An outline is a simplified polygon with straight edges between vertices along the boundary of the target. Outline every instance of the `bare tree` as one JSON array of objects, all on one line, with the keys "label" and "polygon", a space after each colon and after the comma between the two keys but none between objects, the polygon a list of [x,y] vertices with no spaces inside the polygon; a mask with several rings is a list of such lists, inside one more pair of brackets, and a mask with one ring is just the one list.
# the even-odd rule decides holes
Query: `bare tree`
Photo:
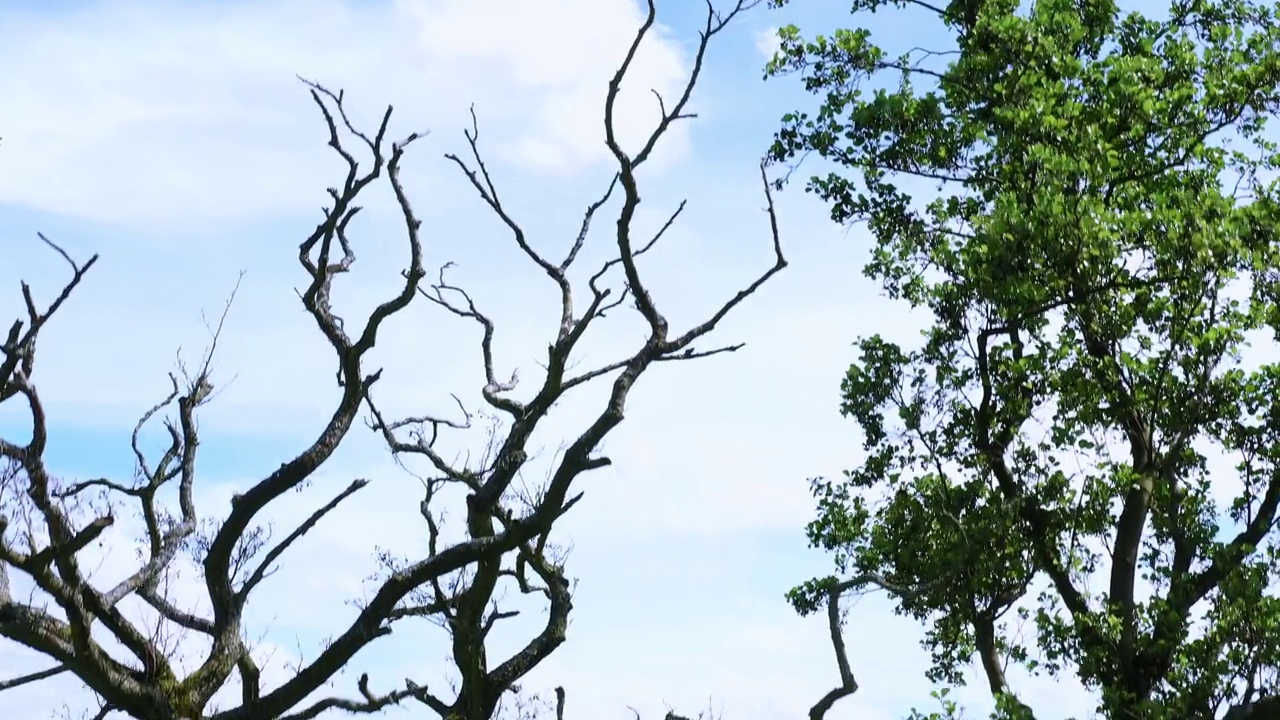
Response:
[{"label": "bare tree", "polygon": [[[32,424],[29,442],[0,439],[4,469],[0,513],[0,635],[50,658],[50,667],[0,683],[0,691],[65,672],[73,674],[101,699],[100,718],[114,712],[146,720],[312,718],[330,709],[367,714],[411,698],[446,718],[477,720],[491,718],[504,693],[564,641],[572,588],[548,541],[554,525],[582,496],[572,485],[581,474],[611,463],[597,452],[603,440],[622,421],[628,396],[637,379],[654,364],[736,351],[741,345],[695,348],[724,317],[785,266],[769,185],[761,169],[774,257],[772,265],[702,322],[682,332],[672,331],[636,264],[676,219],[683,203],[651,238],[633,237],[633,220],[641,197],[636,174],[673,123],[693,116],[686,110],[712,38],[756,0],[739,0],[727,12],[709,7],[687,83],[674,103],[657,97],[662,117],[638,152],[623,151],[614,128],[619,89],[656,17],[653,3],[610,84],[604,108],[605,139],[618,168],[607,188],[587,209],[578,233],[557,261],[535,249],[501,200],[478,148],[476,122],[466,134],[470,157],[447,156],[509,230],[516,245],[559,289],[558,329],[548,348],[545,378],[529,400],[515,398],[516,378],[499,379],[493,352],[494,324],[462,288],[449,284],[442,269],[435,282],[425,282],[421,225],[398,174],[406,151],[420,133],[388,144],[389,106],[372,138],[349,122],[342,93],[307,83],[329,131],[329,145],[346,163],[347,173],[319,224],[299,247],[298,261],[310,279],[301,301],[336,355],[341,396],[328,422],[307,448],[234,499],[229,514],[207,537],[201,531],[194,490],[198,461],[198,409],[210,400],[212,347],[195,371],[173,376],[169,395],[145,413],[135,429],[136,482],[97,479],[71,484],[54,477],[43,457],[50,428],[33,377],[37,337],[98,259],[78,263],[54,243],[40,236],[70,267],[71,277],[53,302],[42,308],[25,282],[21,285],[27,318],[14,322],[2,347],[0,402],[24,402]],[[252,593],[293,544],[367,481],[354,481],[275,544],[254,524],[269,504],[308,481],[347,436],[363,408],[394,454],[422,456],[435,470],[421,508],[432,538],[426,555],[398,563],[322,651],[278,687],[263,688],[241,620]],[[460,421],[427,416],[388,420],[372,398],[380,373],[365,362],[384,323],[419,297],[480,326],[485,403],[504,420],[494,450],[483,463],[460,467],[436,450],[440,431],[469,425],[469,412]],[[356,696],[302,705],[366,646],[391,634],[397,621],[421,616],[437,618],[452,634],[452,659],[461,677],[452,699],[410,680],[399,689],[379,695],[361,675]],[[370,313],[357,333],[330,306],[335,278],[352,270],[356,257],[346,228],[360,210],[356,198],[379,179],[388,183],[404,219],[407,261],[401,284]],[[514,481],[529,458],[527,445],[535,428],[565,394],[596,379],[612,379],[611,391],[595,418],[567,445],[544,486],[517,505]],[[145,555],[134,573],[113,587],[97,587],[79,563],[80,551],[111,529],[121,502],[131,503],[146,521]],[[629,356],[588,371],[571,373],[569,359],[594,321],[627,302],[647,323],[647,336]],[[493,602],[501,581],[548,603],[546,625],[514,655],[494,664],[486,657],[486,637],[495,622],[511,615]],[[592,219],[616,199],[615,255],[591,276],[581,311],[568,272],[586,242]],[[180,678],[167,636],[120,611],[121,600],[138,597],[166,627],[207,637],[207,650],[193,671]],[[205,617],[178,606],[164,588],[175,559],[189,550],[198,563],[211,612]],[[465,489],[465,535],[453,542],[441,541],[436,492],[446,485]],[[159,458],[148,457],[137,440],[144,426],[161,418],[170,444]],[[209,701],[237,675],[243,691],[238,706],[213,712]],[[10,572],[25,574],[38,592],[27,600],[13,596]],[[160,498],[176,486],[176,513]]]}]

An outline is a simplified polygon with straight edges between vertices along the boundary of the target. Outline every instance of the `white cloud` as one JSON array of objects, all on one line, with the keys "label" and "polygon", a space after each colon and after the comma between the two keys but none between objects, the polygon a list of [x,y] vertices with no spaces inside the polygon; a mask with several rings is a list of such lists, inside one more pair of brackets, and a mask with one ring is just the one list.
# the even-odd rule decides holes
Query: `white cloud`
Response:
[{"label": "white cloud", "polygon": [[[603,138],[602,110],[606,85],[620,64],[644,15],[634,2],[582,2],[578,0],[554,0],[532,3],[510,0],[494,4],[455,0],[424,2],[399,0],[399,5],[420,21],[422,45],[442,68],[466,68],[472,73],[493,68],[510,75],[511,85],[503,88],[504,96],[491,99],[517,111],[526,129],[515,142],[515,152],[535,168],[567,172],[609,157]],[[638,52],[619,96],[619,131],[624,147],[634,153],[660,116],[659,107],[650,90],[660,93],[669,106],[675,102],[686,78],[686,58],[666,27],[655,23]],[[681,132],[664,144],[665,153],[685,151],[688,139]],[[499,14],[504,22],[492,22]],[[487,113],[489,103],[480,105]]]},{"label": "white cloud", "polygon": [[[599,114],[605,83],[641,16],[630,0],[495,1],[407,0],[388,5],[321,0],[199,4],[124,0],[86,4],[61,16],[9,15],[0,32],[0,201],[17,235],[31,235],[50,216],[87,232],[62,239],[80,256],[99,250],[104,258],[42,339],[37,379],[64,450],[80,437],[125,441],[134,418],[162,393],[178,344],[192,361],[208,339],[199,311],[217,311],[242,268],[248,271],[220,346],[217,379],[223,392],[202,416],[204,467],[241,455],[248,438],[280,447],[262,473],[301,447],[334,407],[333,360],[291,289],[302,281],[292,256],[336,171],[318,119],[294,72],[348,89],[358,124],[375,123],[385,101],[397,106],[396,134],[431,127],[404,178],[424,221],[429,265],[460,260],[457,277],[499,326],[497,355],[504,374],[519,365],[529,393],[555,317],[553,290],[438,153],[460,150],[467,105],[474,100],[504,199],[539,248],[567,248],[586,205],[608,179]],[[605,447],[617,466],[582,478],[586,499],[564,522],[566,537],[578,544],[569,571],[582,579],[569,642],[525,683],[532,689],[566,685],[574,717],[628,717],[627,703],[654,717],[664,699],[685,710],[704,706],[708,696],[735,718],[796,717],[835,679],[822,621],[795,619],[780,598],[787,587],[825,569],[827,559],[803,549],[801,527],[811,511],[804,477],[837,471],[852,463],[853,428],[838,417],[838,385],[856,333],[912,330],[912,317],[885,308],[857,274],[860,253],[811,198],[789,192],[779,202],[791,267],[726,322],[717,340],[750,343],[739,354],[656,367],[637,386],[626,421]],[[281,527],[296,523],[356,476],[374,480],[291,551],[280,573],[263,585],[250,622],[279,662],[314,653],[322,637],[349,620],[375,545],[408,554],[422,552],[417,485],[392,465],[371,433],[359,428],[307,491],[282,498],[271,514]],[[740,126],[728,112],[706,135],[743,160],[700,170],[679,165],[689,147],[682,129],[669,138],[662,164],[682,171],[647,176],[638,228],[655,229],[683,196],[691,200],[684,222],[646,259],[652,290],[679,328],[703,316],[771,261],[754,165],[759,152],[739,137],[765,137],[770,128]],[[476,328],[420,303],[382,334],[375,362],[388,368],[376,395],[391,414],[451,411],[450,391],[474,408],[479,385]],[[890,718],[927,701],[912,626],[869,602],[857,620],[868,689],[830,716]],[[335,292],[335,303],[353,323],[396,282],[404,240],[383,188],[356,232],[358,268]],[[624,145],[634,149],[654,116],[653,87],[672,100],[688,59],[674,32],[657,28],[640,56],[620,122]],[[438,675],[447,649],[438,636],[406,630],[361,657],[355,669],[376,667],[381,688],[409,674]],[[0,267],[0,319],[19,313],[18,275],[32,280],[40,298],[54,293],[64,269],[37,243],[14,242]],[[599,386],[566,400],[533,440],[543,453],[529,480],[600,405]],[[89,698],[66,678],[0,696],[0,716],[41,717],[63,700],[82,706]],[[641,339],[634,320],[621,313],[600,325],[579,367],[623,356]],[[228,493],[253,480],[249,473],[205,472],[199,505],[207,518],[226,512]],[[758,82],[757,59],[748,53],[722,61],[738,82]],[[0,669],[27,671],[44,665],[0,642]],[[604,257],[613,216],[604,215],[588,259]],[[185,603],[200,607],[199,587],[188,579],[176,589]],[[60,455],[64,464],[92,465],[91,453],[77,447]],[[531,613],[503,637],[514,643],[538,614]],[[477,449],[482,432],[456,447]],[[0,429],[21,419],[5,411]]]},{"label": "white cloud", "polygon": [[757,32],[755,38],[755,46],[759,53],[767,60],[771,60],[781,47],[781,42],[778,35],[779,27],[769,27]]},{"label": "white cloud", "polygon": [[[483,128],[518,126],[519,132],[496,151],[542,170],[569,171],[605,159],[601,118],[605,82],[641,18],[629,0],[477,3],[412,0],[360,8],[335,0],[276,0],[266,3],[163,3],[150,0],[93,3],[50,16],[15,14],[0,28],[0,94],[3,98],[0,201],[152,231],[283,215],[319,204],[308,180],[332,166],[322,147],[323,128],[295,73],[350,92],[358,120],[375,123],[385,101],[397,105],[396,135],[425,127],[452,131],[464,122],[467,103],[476,102]],[[657,114],[650,87],[671,97],[683,76],[685,57],[663,29],[655,28],[643,46],[620,104],[619,131],[626,146],[636,148]],[[674,158],[688,144],[679,128],[665,150]]]}]

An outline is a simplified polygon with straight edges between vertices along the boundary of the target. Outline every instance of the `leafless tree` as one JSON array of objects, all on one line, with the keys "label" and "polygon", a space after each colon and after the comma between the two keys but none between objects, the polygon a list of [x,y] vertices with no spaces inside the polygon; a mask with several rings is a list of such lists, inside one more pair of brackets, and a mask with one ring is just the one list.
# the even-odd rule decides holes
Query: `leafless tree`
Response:
[{"label": "leafless tree", "polygon": [[[558,260],[535,248],[501,200],[478,148],[476,124],[467,134],[468,157],[446,156],[508,229],[515,244],[559,289],[558,328],[549,345],[543,381],[529,399],[516,399],[516,378],[499,379],[493,348],[494,324],[463,289],[447,282],[443,269],[431,283],[423,263],[422,225],[400,180],[401,162],[419,133],[388,144],[389,107],[371,137],[348,120],[343,94],[307,83],[329,131],[329,146],[345,161],[347,172],[315,230],[299,246],[298,260],[310,280],[300,300],[336,354],[341,395],[330,419],[306,449],[233,499],[230,514],[205,537],[194,498],[199,452],[197,416],[213,392],[212,349],[194,371],[172,376],[172,392],[144,414],[134,433],[135,482],[95,479],[72,484],[59,481],[45,463],[50,424],[34,382],[36,339],[98,259],[78,263],[50,240],[40,238],[65,259],[72,275],[53,302],[42,307],[24,281],[25,319],[15,320],[1,348],[0,402],[24,403],[32,431],[26,443],[0,438],[3,478],[0,513],[0,636],[47,656],[51,666],[1,683],[0,690],[71,672],[101,699],[100,719],[114,712],[145,720],[311,718],[331,709],[368,714],[410,698],[448,719],[490,719],[505,692],[563,642],[571,605],[571,586],[548,540],[554,525],[582,496],[574,479],[611,462],[598,452],[602,441],[623,419],[628,396],[638,377],[655,364],[734,351],[741,346],[695,347],[726,316],[785,266],[769,185],[760,168],[774,257],[772,265],[699,324],[680,332],[673,331],[636,264],[676,219],[683,203],[652,237],[633,237],[633,221],[641,196],[636,175],[672,124],[693,116],[686,110],[712,38],[756,0],[741,0],[722,13],[709,5],[690,73],[679,99],[656,98],[662,117],[638,152],[624,152],[615,132],[615,108],[620,87],[656,18],[653,4],[610,83],[604,108],[606,143],[616,163],[616,176],[586,211],[578,233]],[[242,623],[252,593],[292,545],[367,481],[357,479],[275,544],[256,525],[267,506],[308,481],[347,436],[363,409],[394,454],[421,456],[436,470],[421,508],[432,539],[426,555],[397,563],[322,651],[278,686],[263,688]],[[481,464],[459,466],[436,449],[440,432],[470,422],[427,416],[388,420],[373,399],[380,373],[365,361],[386,321],[419,297],[480,326],[485,403],[504,420],[495,448]],[[459,682],[451,700],[408,679],[401,688],[379,695],[361,675],[355,696],[303,705],[363,648],[391,634],[398,621],[424,616],[437,618],[449,630]],[[379,179],[388,183],[403,216],[406,262],[401,282],[352,335],[329,302],[337,277],[353,270],[356,256],[346,228],[360,210],[357,198]],[[611,390],[595,418],[567,444],[544,486],[517,505],[512,495],[534,429],[565,394],[596,379],[612,381]],[[146,524],[145,553],[135,572],[113,587],[97,587],[81,564],[81,551],[110,530],[118,509],[127,502],[139,511]],[[570,357],[594,322],[625,302],[647,323],[647,336],[630,355],[589,371],[571,372]],[[498,663],[486,658],[486,637],[495,622],[511,615],[493,602],[500,581],[548,604],[546,624],[520,651]],[[595,215],[616,206],[615,254],[581,288],[570,282],[568,271],[584,246]],[[193,671],[180,678],[167,635],[120,611],[122,599],[139,598],[168,628],[205,636],[208,648]],[[211,613],[205,617],[178,606],[164,588],[169,571],[183,552],[190,552],[199,566]],[[447,485],[465,490],[465,533],[455,541],[443,542],[437,524],[437,491]],[[161,420],[170,444],[160,458],[148,457],[137,440],[145,425]],[[211,711],[210,698],[238,676],[243,691],[237,707]],[[16,597],[9,580],[16,571],[39,591],[30,598]],[[176,487],[176,512],[163,498]]]}]

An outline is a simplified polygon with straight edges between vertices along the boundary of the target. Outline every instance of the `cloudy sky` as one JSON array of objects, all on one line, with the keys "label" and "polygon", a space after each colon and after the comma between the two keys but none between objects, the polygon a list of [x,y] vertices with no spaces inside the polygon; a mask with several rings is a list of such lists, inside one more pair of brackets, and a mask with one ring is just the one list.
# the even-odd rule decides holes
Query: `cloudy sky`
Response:
[{"label": "cloudy sky", "polygon": [[[100,252],[102,260],[44,336],[36,378],[52,420],[51,465],[65,477],[129,476],[132,460],[126,439],[138,415],[163,395],[178,351],[193,361],[209,340],[202,314],[217,313],[244,272],[215,364],[220,396],[203,412],[200,505],[206,517],[224,512],[228,499],[304,447],[334,407],[332,357],[293,293],[305,279],[293,256],[342,170],[325,146],[324,125],[295,73],[347,91],[353,115],[368,128],[393,103],[393,136],[430,129],[406,159],[403,179],[423,220],[429,267],[456,261],[454,277],[499,324],[498,364],[534,377],[558,313],[547,279],[524,259],[443,153],[466,151],[462,131],[474,102],[487,158],[505,200],[538,247],[561,253],[612,172],[602,138],[601,109],[607,79],[642,17],[635,0],[485,0],[156,2],[6,2],[0,36],[0,320],[20,314],[19,277],[46,299],[61,286],[66,268],[35,237],[41,230],[81,259]],[[565,685],[573,718],[659,718],[667,705],[691,712],[709,705],[738,720],[798,717],[837,680],[822,619],[796,617],[782,599],[788,587],[827,570],[828,559],[804,546],[803,527],[812,514],[805,478],[839,472],[857,462],[855,427],[838,416],[838,387],[857,335],[881,332],[910,341],[919,322],[883,301],[860,273],[864,236],[830,224],[824,208],[796,187],[778,197],[783,239],[792,266],[724,323],[719,340],[748,343],[738,354],[655,367],[634,391],[625,423],[606,442],[615,466],[580,479],[586,498],[562,524],[578,592],[567,644],[522,683],[530,691]],[[681,222],[644,266],[656,298],[677,328],[698,320],[772,262],[756,166],[782,113],[805,100],[793,83],[760,81],[771,28],[791,21],[827,29],[848,18],[842,0],[810,0],[785,13],[757,10],[734,24],[714,47],[694,107],[701,117],[672,131],[645,177],[639,228],[654,229],[682,198],[690,202]],[[282,524],[311,512],[356,476],[374,481],[293,550],[283,570],[262,586],[249,618],[261,658],[275,678],[350,620],[379,547],[412,554],[423,542],[417,481],[391,462],[373,434],[359,426],[315,484],[283,498],[271,517]],[[379,394],[392,413],[448,412],[453,392],[474,406],[480,388],[476,328],[418,302],[383,334],[375,361],[387,369]],[[862,689],[830,717],[887,720],[930,705],[918,629],[869,596],[851,611],[847,636]],[[619,128],[631,148],[656,117],[650,87],[670,97],[688,71],[702,3],[668,0],[629,81]],[[358,318],[394,284],[405,246],[386,186],[374,187],[355,235],[360,262],[338,291],[335,304],[349,318]],[[375,687],[445,677],[446,638],[430,627],[409,628],[358,657],[352,670],[372,672]],[[66,677],[0,695],[0,717],[40,718],[91,707],[92,697]],[[599,387],[565,403],[535,440],[543,466],[599,406]],[[1078,688],[1026,680],[1024,698],[1053,718],[1085,713],[1091,702]],[[643,336],[634,321],[621,318],[602,326],[581,359],[584,367],[629,352]],[[104,583],[130,569],[134,526],[123,522],[111,531],[98,573]],[[935,42],[912,14],[888,15],[878,28],[921,45]],[[45,668],[46,660],[0,643],[0,676]],[[506,627],[494,657],[530,633],[536,617]],[[24,433],[24,417],[5,407],[0,426],[7,437]],[[979,715],[990,705],[979,687],[960,696]],[[608,251],[607,217],[594,239],[600,255]],[[483,446],[480,431],[456,440],[458,448]],[[337,679],[335,691],[353,692],[355,672]]]}]

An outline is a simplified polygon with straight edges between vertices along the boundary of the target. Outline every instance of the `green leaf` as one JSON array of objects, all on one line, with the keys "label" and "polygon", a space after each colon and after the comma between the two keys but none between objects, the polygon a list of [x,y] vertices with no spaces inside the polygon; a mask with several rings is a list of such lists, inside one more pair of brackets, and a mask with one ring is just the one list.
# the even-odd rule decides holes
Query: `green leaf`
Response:
[{"label": "green leaf", "polygon": [[[1072,673],[1101,696],[1103,716],[1151,720],[1214,717],[1217,697],[1235,703],[1260,668],[1280,674],[1280,606],[1270,590],[1280,578],[1275,522],[1280,509],[1280,365],[1246,356],[1250,341],[1280,334],[1280,159],[1267,127],[1280,107],[1280,6],[1242,0],[1174,0],[1165,13],[1122,13],[1107,0],[991,0],[938,6],[936,19],[955,39],[949,47],[886,52],[866,28],[842,29],[808,39],[791,26],[767,76],[793,78],[815,97],[818,107],[786,114],[771,151],[777,162],[815,152],[838,169],[807,183],[840,223],[863,222],[874,245],[863,274],[881,284],[886,299],[932,315],[932,323],[916,348],[868,336],[842,384],[842,412],[862,429],[862,463],[839,479],[814,485],[818,514],[808,529],[812,544],[833,554],[837,573],[872,572],[919,591],[896,599],[899,611],[925,624],[934,681],[957,686],[980,652],[990,651],[1035,673]],[[997,716],[1030,718],[1014,687],[997,692]],[[1035,623],[1035,632],[1018,633],[997,621],[1013,609]],[[854,0],[855,16],[905,3]],[[900,10],[918,24],[930,5]],[[807,584],[796,597],[814,598]]]}]

